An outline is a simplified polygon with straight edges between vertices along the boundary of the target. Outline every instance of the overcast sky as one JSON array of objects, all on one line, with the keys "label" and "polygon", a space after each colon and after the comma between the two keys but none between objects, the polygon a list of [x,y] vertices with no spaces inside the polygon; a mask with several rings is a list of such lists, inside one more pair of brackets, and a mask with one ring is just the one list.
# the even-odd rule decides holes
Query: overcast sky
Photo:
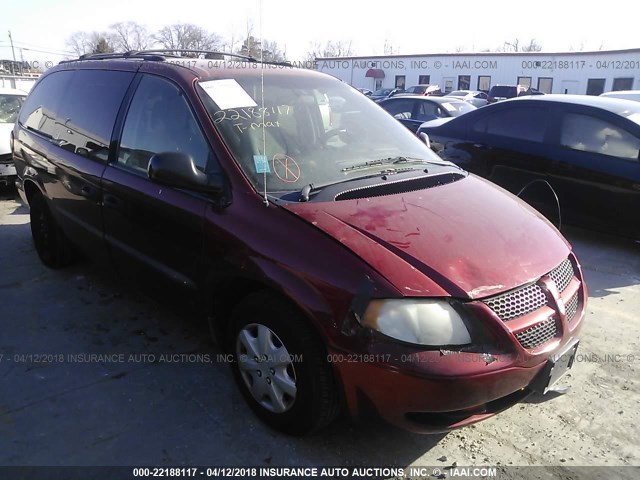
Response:
[{"label": "overcast sky", "polygon": [[11,58],[8,30],[12,32],[17,60],[21,53],[25,60],[61,60],[62,56],[36,51],[59,52],[70,51],[65,41],[76,31],[103,31],[116,22],[133,21],[146,25],[152,32],[172,23],[194,23],[224,37],[241,37],[246,35],[247,24],[252,25],[255,36],[277,42],[290,60],[301,60],[314,42],[339,41],[351,42],[355,55],[381,55],[386,41],[400,54],[493,50],[516,38],[525,43],[533,38],[548,52],[580,50],[639,48],[638,23],[640,4],[637,0],[608,0],[596,8],[595,2],[551,0],[485,2],[461,0],[456,1],[390,2],[335,0],[304,1],[282,0],[223,0],[163,2],[138,2],[131,0],[59,0],[55,1],[31,0],[7,1],[1,6],[0,25],[0,58]]}]

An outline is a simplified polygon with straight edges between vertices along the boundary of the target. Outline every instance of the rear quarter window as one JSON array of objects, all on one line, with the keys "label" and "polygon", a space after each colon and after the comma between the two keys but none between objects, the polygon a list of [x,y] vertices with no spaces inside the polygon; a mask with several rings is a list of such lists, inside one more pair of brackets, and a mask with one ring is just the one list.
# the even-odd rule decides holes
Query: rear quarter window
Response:
[{"label": "rear quarter window", "polygon": [[561,145],[576,150],[591,152],[625,159],[639,161],[640,140],[629,132],[604,120],[587,115],[574,113],[568,113],[563,117],[561,137]]},{"label": "rear quarter window", "polygon": [[64,71],[52,73],[41,79],[40,81],[29,94],[21,110],[19,117],[19,124],[24,127],[42,134],[51,138],[54,137],[58,115],[58,107],[67,87],[70,77],[71,72]]}]

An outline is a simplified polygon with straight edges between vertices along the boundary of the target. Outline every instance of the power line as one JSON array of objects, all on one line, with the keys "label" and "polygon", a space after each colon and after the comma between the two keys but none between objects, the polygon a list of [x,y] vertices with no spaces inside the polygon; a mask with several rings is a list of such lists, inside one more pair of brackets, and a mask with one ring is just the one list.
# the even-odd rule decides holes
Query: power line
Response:
[{"label": "power line", "polygon": [[[13,43],[17,47],[23,48],[26,50],[30,50],[37,51],[45,53],[60,54],[69,55],[73,55],[75,53],[59,49],[42,50],[48,48],[42,46],[14,40]],[[0,44],[5,43],[10,43],[0,39]],[[8,47],[8,45],[0,45],[0,48],[4,47]]]},{"label": "power line", "polygon": [[[24,47],[16,46],[16,49],[17,48],[28,51],[32,51],[36,52],[49,54],[54,55],[61,56],[76,55],[72,52],[60,53],[52,51],[43,50],[35,49]],[[10,48],[12,47],[8,46],[0,45],[0,48]]]},{"label": "power line", "polygon": [[[15,45],[21,46],[26,49],[38,49],[48,48],[41,46],[19,41],[14,41]],[[54,49],[50,52],[54,52],[66,54],[73,53],[62,50],[56,49]]]}]

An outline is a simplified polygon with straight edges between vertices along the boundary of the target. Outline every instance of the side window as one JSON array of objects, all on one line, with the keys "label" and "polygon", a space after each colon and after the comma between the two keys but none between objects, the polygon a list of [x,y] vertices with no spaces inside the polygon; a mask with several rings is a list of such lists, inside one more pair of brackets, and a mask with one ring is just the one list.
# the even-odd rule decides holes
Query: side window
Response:
[{"label": "side window", "polygon": [[413,101],[406,99],[395,100],[389,101],[384,104],[384,109],[393,116],[398,119],[411,119],[412,115],[413,105]]},{"label": "side window", "polygon": [[505,109],[483,117],[472,126],[473,131],[499,136],[537,142],[542,142],[544,138],[546,123],[546,116],[545,109],[540,107],[515,108]]},{"label": "side window", "polygon": [[120,164],[146,174],[149,161],[153,154],[164,152],[182,152],[191,156],[198,168],[204,171],[213,167],[214,162],[209,162],[210,149],[181,91],[171,83],[158,77],[148,75],[143,77],[138,86],[128,111],[124,125],[117,162]]},{"label": "side window", "polygon": [[417,115],[416,120],[425,121],[431,120],[439,117],[443,115],[440,110],[438,106],[430,102],[423,101],[418,103],[420,103]]},{"label": "side window", "polygon": [[38,132],[53,139],[56,127],[55,127],[58,116],[58,107],[61,99],[66,91],[71,72],[67,71],[63,71],[50,74],[43,78],[33,90],[29,94],[20,112],[19,121],[20,125],[24,127]]},{"label": "side window", "polygon": [[104,162],[108,160],[109,145],[117,115],[124,96],[134,76],[133,72],[108,71],[103,70],[79,70],[72,73],[67,89],[60,103],[58,121],[55,131],[54,138],[58,139],[62,148],[83,156]]},{"label": "side window", "polygon": [[628,132],[608,122],[588,115],[569,113],[564,116],[562,124],[561,141],[562,145],[575,150],[580,150],[623,158],[637,161],[640,149],[640,140]]}]

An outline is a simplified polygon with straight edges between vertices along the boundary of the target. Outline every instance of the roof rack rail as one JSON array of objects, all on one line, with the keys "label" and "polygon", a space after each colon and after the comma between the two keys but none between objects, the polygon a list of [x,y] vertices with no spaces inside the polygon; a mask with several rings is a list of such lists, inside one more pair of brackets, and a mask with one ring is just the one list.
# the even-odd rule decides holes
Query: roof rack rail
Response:
[{"label": "roof rack rail", "polygon": [[130,58],[141,58],[146,60],[163,61],[165,58],[161,55],[140,54],[135,51],[127,51],[129,52],[99,53],[95,53],[83,54],[76,59],[64,60],[59,62],[60,64],[69,63],[86,60],[100,60],[107,59]]},{"label": "roof rack rail", "polygon": [[82,55],[75,59],[58,62],[61,64],[87,60],[95,60],[116,59],[120,58],[125,59],[129,58],[134,59],[141,59],[155,61],[164,61],[166,57],[182,57],[185,53],[192,54],[202,55],[206,58],[213,59],[221,59],[210,56],[222,57],[227,56],[241,59],[251,63],[260,63],[287,66],[292,66],[291,62],[287,61],[262,61],[252,56],[209,50],[183,49],[150,49],[146,50],[108,53],[91,53]]},{"label": "roof rack rail", "polygon": [[253,56],[233,53],[209,50],[185,49],[149,49],[130,53],[141,54],[165,54],[188,53],[193,53],[203,55],[208,59],[207,55],[226,56],[242,59],[252,63],[261,63],[288,66],[292,66],[291,62],[287,61],[277,61],[261,60]]},{"label": "roof rack rail", "polygon": [[169,56],[181,56],[180,54],[188,53],[204,55],[230,56],[231,57],[240,58],[253,63],[259,62],[259,60],[252,56],[231,53],[229,52],[224,52],[209,50],[189,49],[175,48],[173,49],[146,49],[146,50],[127,52],[133,54],[163,54]]}]

